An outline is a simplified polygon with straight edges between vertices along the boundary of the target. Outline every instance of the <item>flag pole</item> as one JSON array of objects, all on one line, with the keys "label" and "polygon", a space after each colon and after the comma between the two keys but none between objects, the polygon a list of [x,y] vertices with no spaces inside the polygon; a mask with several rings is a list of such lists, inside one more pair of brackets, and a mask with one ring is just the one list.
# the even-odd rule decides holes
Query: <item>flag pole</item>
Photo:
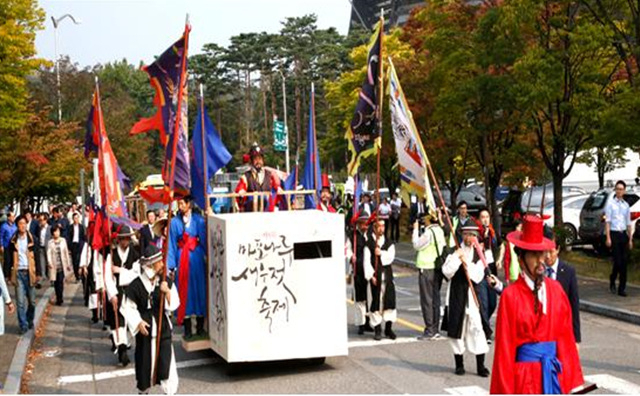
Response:
[{"label": "flag pole", "polygon": [[[99,136],[100,139],[99,150],[100,163],[102,164],[102,177],[104,180],[104,153],[102,149],[103,145],[102,143],[104,123],[102,115],[98,76],[95,76],[96,96],[97,94],[96,102],[97,104]],[[101,195],[104,195],[102,201],[107,223],[107,227],[109,231],[109,251],[113,262],[113,250],[111,240],[111,222],[106,210],[108,203],[106,197],[106,185],[103,192],[101,188]],[[115,342],[119,344],[119,316],[117,304],[113,307],[114,311],[115,324],[116,328],[115,333]],[[103,291],[104,305],[104,309],[106,312],[106,285],[104,278],[106,275],[106,256],[103,260],[103,280],[104,286]]]},{"label": "flag pole", "polygon": [[311,86],[311,102],[312,112],[311,119],[313,131],[313,167],[314,179],[315,201],[317,202],[319,201],[318,190],[318,182],[317,178],[318,166],[318,159],[319,151],[317,145],[316,129],[315,114],[315,91],[314,84],[312,81]]},{"label": "flag pole", "polygon": [[[380,22],[380,27],[379,32],[380,36],[379,69],[378,83],[379,83],[379,100],[377,113],[378,117],[378,127],[379,135],[374,143],[377,147],[376,187],[376,205],[375,222],[378,223],[378,218],[377,214],[380,204],[380,170],[381,156],[382,134],[382,111],[384,98],[383,97],[384,93],[383,80],[384,82],[383,73],[383,48],[384,26],[384,9],[381,8],[379,24]],[[375,273],[374,277],[376,284],[379,280],[377,279],[378,271],[379,257],[373,252],[375,259]],[[376,232],[376,249],[378,246],[379,240],[379,236]]]},{"label": "flag pole", "polygon": [[[452,222],[450,217],[438,183],[430,163],[427,159],[426,164],[441,203],[445,216],[446,220],[455,243],[457,250],[461,246],[455,236],[455,231],[453,228]],[[463,260],[462,264],[464,271],[468,284],[468,286],[472,293],[475,302],[478,307],[480,307],[479,301],[475,291],[475,289],[469,276],[466,263]]]},{"label": "flag pole", "polygon": [[[203,178],[204,180],[203,185],[205,201],[205,237],[208,245],[209,235],[208,218],[211,208],[208,193],[208,184],[211,176],[208,173],[208,159],[207,161],[208,149],[206,143],[205,134],[207,131],[205,125],[204,89],[203,84],[199,84],[200,92],[201,133],[202,145],[203,173]],[[208,278],[209,272],[209,255],[207,254],[205,261],[205,272],[207,281],[206,284],[206,293],[207,303],[209,300],[210,294]],[[208,324],[208,318],[209,314],[207,309],[205,315]]]},{"label": "flag pole", "polygon": [[[99,86],[99,80],[98,76],[95,76],[95,93],[96,97],[95,99],[98,115],[98,134],[99,138],[98,155],[98,176],[100,174],[101,163],[104,168],[103,155],[101,147],[102,135],[101,130],[102,126],[101,109]],[[102,303],[103,323],[107,318],[106,312],[107,307],[106,292],[106,286],[105,282],[106,278],[106,254],[105,256],[106,250],[103,246],[102,273],[103,282],[102,295]],[[100,188],[101,208],[102,215],[104,215],[105,202],[103,188]],[[98,180],[100,182],[100,175]]]},{"label": "flag pole", "polygon": [[[167,242],[163,247],[163,257],[162,282],[166,282],[167,272],[167,261],[171,222],[173,215],[172,205],[174,198],[174,188],[175,166],[176,154],[179,137],[178,135],[181,122],[181,109],[184,87],[187,83],[183,80],[186,74],[186,65],[190,27],[189,22],[189,15],[187,13],[184,34],[184,48],[182,56],[180,86],[179,84],[176,117],[174,124],[172,157],[170,163],[169,197]],[[160,301],[158,327],[157,332],[155,361],[153,367],[152,384],[156,384],[160,344],[162,328],[164,305],[164,297],[162,291],[160,291]]]}]

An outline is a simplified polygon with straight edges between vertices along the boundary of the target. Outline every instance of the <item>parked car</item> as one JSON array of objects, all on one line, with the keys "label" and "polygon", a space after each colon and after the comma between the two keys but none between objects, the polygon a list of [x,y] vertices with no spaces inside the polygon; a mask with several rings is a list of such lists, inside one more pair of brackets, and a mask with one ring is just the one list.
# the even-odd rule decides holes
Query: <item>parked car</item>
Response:
[{"label": "parked car", "polygon": [[[487,206],[486,200],[484,194],[484,190],[476,185],[461,188],[456,198],[456,204],[464,201],[467,203],[468,211],[471,215],[476,216],[482,208]],[[446,188],[440,187],[445,203],[449,209],[450,205],[451,199],[450,191]],[[434,188],[433,193],[439,207],[440,203]]]},{"label": "parked car", "polygon": [[[527,212],[527,208],[531,212],[539,212],[541,207],[543,195],[545,203],[554,201],[553,184],[547,184],[545,188],[539,186],[528,189],[524,192],[514,189],[509,192],[502,204],[501,209],[502,222],[501,223],[501,231],[503,235],[514,230],[516,220],[521,219],[523,214]],[[563,199],[574,196],[587,194],[585,190],[579,187],[567,186],[563,186]]]},{"label": "parked car", "polygon": [[[580,226],[578,234],[580,239],[587,243],[591,243],[596,251],[600,253],[607,253],[609,249],[605,245],[604,225],[605,221],[605,208],[607,203],[613,196],[613,191],[609,189],[603,189],[591,194],[585,203],[580,214]],[[632,223],[633,237],[637,239],[639,235],[638,228],[638,220],[640,217],[640,195],[634,191],[629,191],[624,194],[623,199],[630,205],[630,215]]]},{"label": "parked car", "polygon": [[[554,197],[553,184],[550,183],[545,186],[537,186],[526,190],[523,194],[521,200],[521,207],[523,214],[527,209],[528,206],[532,211],[539,211],[541,207],[543,197],[544,195],[545,207],[547,202],[554,202]],[[572,196],[588,194],[582,187],[569,186],[563,186],[562,191],[563,199]]]},{"label": "parked car", "polygon": [[506,198],[511,190],[510,189],[509,187],[505,186],[499,186],[495,191],[495,197],[498,204],[502,203]]},{"label": "parked car", "polygon": [[[563,226],[566,237],[565,242],[567,246],[574,244],[578,239],[578,231],[580,227],[580,216],[582,208],[590,195],[588,194],[585,194],[564,198],[562,203],[563,213]],[[549,217],[543,222],[550,227],[554,227],[554,202],[552,201],[545,206],[543,213]]]}]

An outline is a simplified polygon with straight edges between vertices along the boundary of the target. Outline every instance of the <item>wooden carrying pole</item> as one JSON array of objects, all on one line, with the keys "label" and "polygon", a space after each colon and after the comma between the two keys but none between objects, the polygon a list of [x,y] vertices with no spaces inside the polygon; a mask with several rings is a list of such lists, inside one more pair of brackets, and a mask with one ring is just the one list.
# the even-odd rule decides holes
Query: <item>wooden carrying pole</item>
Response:
[{"label": "wooden carrying pole", "polygon": [[[186,56],[188,48],[189,33],[190,29],[189,22],[189,16],[187,13],[184,37],[184,49],[182,55],[180,85],[178,91],[178,96],[176,116],[176,122],[174,123],[173,138],[173,148],[171,162],[169,186],[169,201],[167,226],[169,230],[167,233],[167,240],[163,247],[163,259],[162,282],[166,282],[167,270],[167,262],[169,238],[171,238],[170,229],[172,218],[172,205],[174,198],[175,163],[180,130],[181,118],[181,107],[184,88],[187,83],[184,79],[186,76]],[[156,343],[156,347],[155,361],[153,365],[152,386],[156,384],[158,362],[160,354],[160,344],[164,311],[164,302],[165,298],[161,290],[159,294],[160,299],[159,316]],[[182,305],[187,302],[181,302]]]},{"label": "wooden carrying pole", "polygon": [[[459,242],[457,240],[455,236],[455,231],[452,222],[448,213],[447,208],[434,173],[430,164],[427,160],[426,164],[433,183],[435,187],[447,221],[451,234],[456,246],[456,248],[460,248]],[[469,276],[466,263],[461,260],[464,271],[468,284],[468,286],[472,293],[475,302],[478,307],[480,307],[479,301],[477,296],[472,282]]]},{"label": "wooden carrying pole", "polygon": [[[379,74],[378,79],[379,87],[378,110],[377,108],[378,122],[378,129],[379,135],[374,142],[374,145],[377,145],[376,174],[376,213],[375,222],[378,223],[378,218],[377,214],[380,206],[380,168],[381,156],[382,134],[382,128],[383,124],[382,113],[384,97],[384,93],[383,62],[383,48],[384,26],[384,9],[381,8],[381,11],[379,23],[380,44],[379,61]],[[374,275],[375,283],[380,282],[377,278],[379,261],[380,259],[377,254],[376,256],[375,251],[370,253],[375,257]],[[379,240],[379,236],[376,231],[376,236],[375,247],[378,248]]]}]

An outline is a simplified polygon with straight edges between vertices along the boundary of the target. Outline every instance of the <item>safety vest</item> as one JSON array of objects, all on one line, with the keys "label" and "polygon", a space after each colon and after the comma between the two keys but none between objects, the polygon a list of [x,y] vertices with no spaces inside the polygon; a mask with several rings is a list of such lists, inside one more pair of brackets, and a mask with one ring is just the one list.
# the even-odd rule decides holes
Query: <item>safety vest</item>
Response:
[{"label": "safety vest", "polygon": [[449,247],[452,248],[456,247],[456,242],[455,240],[457,227],[458,229],[459,220],[458,216],[454,216],[452,220],[453,224],[452,225],[453,227],[450,233],[449,238]]},{"label": "safety vest", "polygon": [[520,267],[517,255],[515,251],[515,248],[513,244],[507,241],[505,241],[507,249],[509,249],[508,262],[505,259],[504,265],[506,270],[508,267],[508,273],[505,274],[508,282],[515,282],[518,278],[520,270]]},{"label": "safety vest", "polygon": [[[444,232],[441,227],[437,226],[426,228],[425,232],[433,233],[431,242],[429,245],[418,252],[416,262],[416,267],[419,269],[425,269],[427,270],[435,268],[435,262],[437,258],[442,252],[446,243]],[[437,243],[437,249],[436,249],[436,241]],[[435,235],[435,241],[433,238]]]}]

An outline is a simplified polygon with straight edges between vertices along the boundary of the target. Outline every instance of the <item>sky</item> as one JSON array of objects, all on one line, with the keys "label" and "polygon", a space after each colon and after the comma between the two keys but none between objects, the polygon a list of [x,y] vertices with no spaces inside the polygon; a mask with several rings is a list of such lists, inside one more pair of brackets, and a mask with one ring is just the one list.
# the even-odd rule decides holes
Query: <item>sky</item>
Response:
[{"label": "sky", "polygon": [[192,26],[189,49],[189,54],[198,54],[205,43],[215,43],[225,46],[229,43],[229,38],[240,33],[259,32],[277,33],[286,18],[300,16],[313,13],[317,15],[319,28],[335,27],[341,34],[347,34],[351,6],[349,0],[50,0],[39,0],[39,5],[47,14],[45,28],[36,35],[36,46],[39,57],[51,60],[55,59],[55,34],[51,17],[58,18],[68,13],[81,23],[76,26],[68,17],[58,25],[58,53],[68,56],[82,67],[124,59],[136,65],[140,62],[149,63],[183,34],[187,12]]}]

